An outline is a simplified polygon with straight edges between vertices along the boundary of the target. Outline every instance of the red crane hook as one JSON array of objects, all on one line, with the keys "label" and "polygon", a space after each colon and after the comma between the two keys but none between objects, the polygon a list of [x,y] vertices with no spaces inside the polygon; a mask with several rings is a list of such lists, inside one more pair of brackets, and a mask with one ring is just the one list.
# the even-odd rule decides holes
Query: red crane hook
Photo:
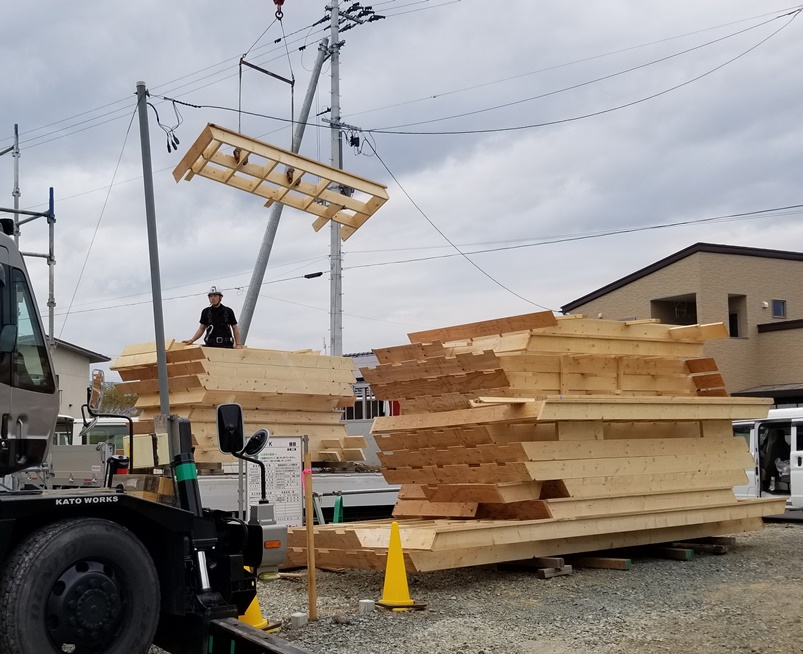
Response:
[{"label": "red crane hook", "polygon": [[276,19],[281,20],[282,20],[283,17],[282,6],[284,4],[284,0],[274,0],[274,4],[275,4],[277,9],[275,13]]}]

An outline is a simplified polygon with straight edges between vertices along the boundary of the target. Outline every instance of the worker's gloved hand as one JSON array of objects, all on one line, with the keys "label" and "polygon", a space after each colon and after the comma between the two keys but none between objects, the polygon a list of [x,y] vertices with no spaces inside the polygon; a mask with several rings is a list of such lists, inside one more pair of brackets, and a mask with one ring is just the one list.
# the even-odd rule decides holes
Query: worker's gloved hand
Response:
[{"label": "worker's gloved hand", "polygon": [[194,341],[189,339],[185,339],[187,340],[180,341],[184,344],[188,344],[187,345],[193,344]]},{"label": "worker's gloved hand", "polygon": [[244,346],[240,344],[236,344],[234,347],[234,349],[243,349],[244,347]]}]

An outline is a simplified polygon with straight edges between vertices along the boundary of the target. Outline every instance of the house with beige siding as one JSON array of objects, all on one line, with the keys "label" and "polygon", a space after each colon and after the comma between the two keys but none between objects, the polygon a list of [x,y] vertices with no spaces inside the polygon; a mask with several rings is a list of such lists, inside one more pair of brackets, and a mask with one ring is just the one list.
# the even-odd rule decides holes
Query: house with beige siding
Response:
[{"label": "house with beige siding", "polygon": [[52,351],[54,372],[57,376],[59,392],[60,406],[59,413],[81,419],[81,406],[87,402],[87,390],[90,380],[90,365],[109,362],[110,358],[106,356],[60,339],[55,339],[55,347]]},{"label": "house with beige siding", "polygon": [[803,404],[803,253],[787,251],[704,243],[697,243],[561,306],[562,312],[622,320],[659,319],[662,323],[680,325],[725,322],[730,338],[706,342],[705,355],[715,357],[730,394],[773,397],[779,405]]}]

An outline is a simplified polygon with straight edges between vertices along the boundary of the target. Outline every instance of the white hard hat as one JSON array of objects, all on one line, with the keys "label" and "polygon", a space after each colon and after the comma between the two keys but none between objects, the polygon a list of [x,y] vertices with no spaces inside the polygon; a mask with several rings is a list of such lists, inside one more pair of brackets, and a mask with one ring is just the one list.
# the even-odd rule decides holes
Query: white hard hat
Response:
[{"label": "white hard hat", "polygon": [[219,287],[215,286],[213,286],[209,289],[208,296],[211,295],[216,294],[221,296],[222,298],[223,294],[222,291],[217,288]]}]

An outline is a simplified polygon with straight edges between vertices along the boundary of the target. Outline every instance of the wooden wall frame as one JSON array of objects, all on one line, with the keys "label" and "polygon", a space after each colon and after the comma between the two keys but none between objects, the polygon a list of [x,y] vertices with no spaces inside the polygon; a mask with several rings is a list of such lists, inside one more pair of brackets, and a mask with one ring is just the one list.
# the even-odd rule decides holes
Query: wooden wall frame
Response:
[{"label": "wooden wall frame", "polygon": [[[277,202],[316,216],[312,228],[317,232],[331,220],[341,225],[340,234],[343,241],[347,240],[388,200],[387,187],[383,185],[210,123],[204,129],[172,173],[177,183],[183,178],[189,181],[196,175],[217,181],[264,198],[266,208]],[[343,193],[343,189],[354,191],[350,194]]]}]

